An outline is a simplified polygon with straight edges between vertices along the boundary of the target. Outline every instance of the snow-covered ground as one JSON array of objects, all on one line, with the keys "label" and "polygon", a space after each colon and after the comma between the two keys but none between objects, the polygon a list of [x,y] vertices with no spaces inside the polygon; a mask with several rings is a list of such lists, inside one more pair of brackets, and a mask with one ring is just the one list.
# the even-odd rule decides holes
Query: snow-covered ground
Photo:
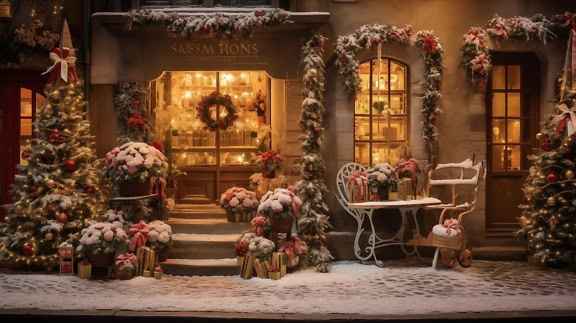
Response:
[{"label": "snow-covered ground", "polygon": [[150,278],[139,277],[128,281],[89,281],[70,276],[27,274],[0,274],[0,309],[17,308],[32,308],[56,310],[99,310],[184,311],[256,312],[275,313],[415,314],[465,312],[544,310],[576,310],[576,274],[564,271],[535,268],[520,262],[497,262],[475,261],[472,268],[434,271],[428,267],[409,261],[397,263],[386,263],[386,268],[349,262],[336,262],[329,274],[316,273],[312,270],[306,270],[291,274],[278,281],[258,279],[243,280],[239,277],[184,277],[166,276],[160,281]]}]

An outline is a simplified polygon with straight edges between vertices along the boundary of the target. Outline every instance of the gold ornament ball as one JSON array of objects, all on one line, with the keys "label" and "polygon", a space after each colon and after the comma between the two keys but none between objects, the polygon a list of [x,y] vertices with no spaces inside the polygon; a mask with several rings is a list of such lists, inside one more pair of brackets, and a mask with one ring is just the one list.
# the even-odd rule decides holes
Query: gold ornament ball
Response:
[{"label": "gold ornament ball", "polygon": [[556,199],[553,197],[549,197],[547,200],[547,204],[550,206],[554,206],[556,203]]},{"label": "gold ornament ball", "polygon": [[568,179],[574,179],[575,175],[573,171],[571,170],[569,170],[565,172],[565,177]]},{"label": "gold ornament ball", "polygon": [[55,237],[54,236],[51,232],[47,232],[49,233],[46,233],[45,238],[47,240],[51,240]]},{"label": "gold ornament ball", "polygon": [[536,135],[536,139],[540,141],[543,139],[543,134],[541,133],[537,133]]},{"label": "gold ornament ball", "polygon": [[22,212],[23,208],[21,205],[18,205],[14,207],[14,212],[18,214]]},{"label": "gold ornament ball", "polygon": [[61,95],[60,91],[56,90],[55,90],[51,92],[50,95],[52,98],[57,100],[60,99]]},{"label": "gold ornament ball", "polygon": [[56,182],[54,180],[50,179],[49,179],[45,181],[45,185],[49,188],[53,188],[56,184]]}]

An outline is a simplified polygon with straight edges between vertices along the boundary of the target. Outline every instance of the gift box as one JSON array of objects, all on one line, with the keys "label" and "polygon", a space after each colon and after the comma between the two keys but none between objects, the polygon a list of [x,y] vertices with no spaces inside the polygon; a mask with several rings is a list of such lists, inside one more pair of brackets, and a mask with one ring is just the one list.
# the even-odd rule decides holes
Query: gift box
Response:
[{"label": "gift box", "polygon": [[79,263],[78,262],[77,274],[79,278],[84,279],[91,279],[92,267],[92,265],[87,261],[83,261]]},{"label": "gift box", "polygon": [[244,256],[240,274],[243,279],[250,279],[253,277],[254,265],[255,258],[251,255],[247,255],[245,256]]},{"label": "gift box", "polygon": [[155,268],[157,263],[156,258],[156,254],[154,250],[148,247],[139,247],[136,253],[137,263],[135,273],[136,276],[152,277]]},{"label": "gift box", "polygon": [[271,267],[268,268],[268,273],[267,271],[268,278],[273,280],[277,280],[281,279],[282,276],[280,271],[279,268],[271,266]]},{"label": "gift box", "polygon": [[350,203],[358,203],[365,202],[369,200],[368,180],[365,173],[359,171],[351,173],[348,179],[347,186],[348,199]]},{"label": "gift box", "polygon": [[413,182],[410,178],[404,178],[402,179],[401,179],[398,185],[398,198],[401,200],[410,200],[415,198]]},{"label": "gift box", "polygon": [[274,252],[272,258],[271,265],[274,267],[279,268],[281,275],[281,277],[285,276],[287,271],[287,255],[284,253],[280,253]]},{"label": "gift box", "polygon": [[254,262],[254,268],[258,277],[263,279],[267,279],[268,277],[268,268],[271,267],[270,263],[268,260],[262,259],[255,259]]},{"label": "gift box", "polygon": [[158,280],[162,279],[163,271],[161,267],[157,267],[154,272],[154,278]]},{"label": "gift box", "polygon": [[72,275],[73,273],[73,261],[69,260],[61,260],[60,263],[60,272],[61,276],[62,274],[66,275],[67,274]]}]

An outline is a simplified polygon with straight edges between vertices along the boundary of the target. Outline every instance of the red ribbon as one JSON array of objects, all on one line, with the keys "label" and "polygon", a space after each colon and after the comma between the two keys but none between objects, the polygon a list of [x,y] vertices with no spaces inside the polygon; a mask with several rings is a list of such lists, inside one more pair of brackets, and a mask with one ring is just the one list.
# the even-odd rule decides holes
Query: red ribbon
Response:
[{"label": "red ribbon", "polygon": [[134,265],[137,261],[137,260],[136,256],[132,253],[126,253],[118,256],[116,259],[115,266],[114,264],[115,269],[117,269],[127,260]]},{"label": "red ribbon", "polygon": [[147,224],[141,220],[139,223],[133,225],[129,230],[131,236],[131,243],[130,250],[133,251],[138,247],[143,245],[146,243],[149,233],[149,228]]},{"label": "red ribbon", "polygon": [[74,65],[77,57],[70,56],[70,49],[64,46],[61,53],[60,48],[54,48],[50,54],[50,58],[54,61],[54,64],[45,72],[41,75],[51,73],[47,82],[49,84],[53,83],[60,75],[66,83],[67,81],[67,75],[69,74],[73,82],[77,82],[77,78]]},{"label": "red ribbon", "polygon": [[453,229],[457,232],[456,236],[460,235],[459,226],[458,222],[456,219],[452,218],[450,219],[445,220],[442,226],[447,229],[446,230],[447,234],[450,235],[452,229]]}]

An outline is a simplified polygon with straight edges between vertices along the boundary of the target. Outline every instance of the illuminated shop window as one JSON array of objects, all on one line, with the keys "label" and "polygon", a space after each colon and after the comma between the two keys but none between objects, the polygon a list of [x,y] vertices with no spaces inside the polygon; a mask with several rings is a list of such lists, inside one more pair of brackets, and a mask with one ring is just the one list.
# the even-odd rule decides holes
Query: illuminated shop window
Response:
[{"label": "illuminated shop window", "polygon": [[380,59],[375,58],[360,64],[360,77],[362,84],[362,89],[358,94],[355,102],[354,135],[354,156],[355,162],[365,165],[372,165],[385,162],[395,163],[407,152],[409,127],[407,92],[408,76],[408,70],[407,66],[393,59],[384,57]]},{"label": "illuminated shop window", "polygon": [[[33,128],[33,123],[35,119],[36,112],[44,103],[45,97],[37,92],[22,87],[20,90],[20,156],[26,147],[30,146],[30,140],[34,137]],[[27,161],[21,157],[20,164],[27,165]]]},{"label": "illuminated shop window", "polygon": [[530,118],[529,109],[523,109],[522,94],[522,80],[521,66],[505,65],[493,66],[492,74],[491,91],[492,95],[490,125],[491,125],[490,140],[492,147],[492,171],[516,171],[527,169],[528,166],[526,156],[530,151]]}]

